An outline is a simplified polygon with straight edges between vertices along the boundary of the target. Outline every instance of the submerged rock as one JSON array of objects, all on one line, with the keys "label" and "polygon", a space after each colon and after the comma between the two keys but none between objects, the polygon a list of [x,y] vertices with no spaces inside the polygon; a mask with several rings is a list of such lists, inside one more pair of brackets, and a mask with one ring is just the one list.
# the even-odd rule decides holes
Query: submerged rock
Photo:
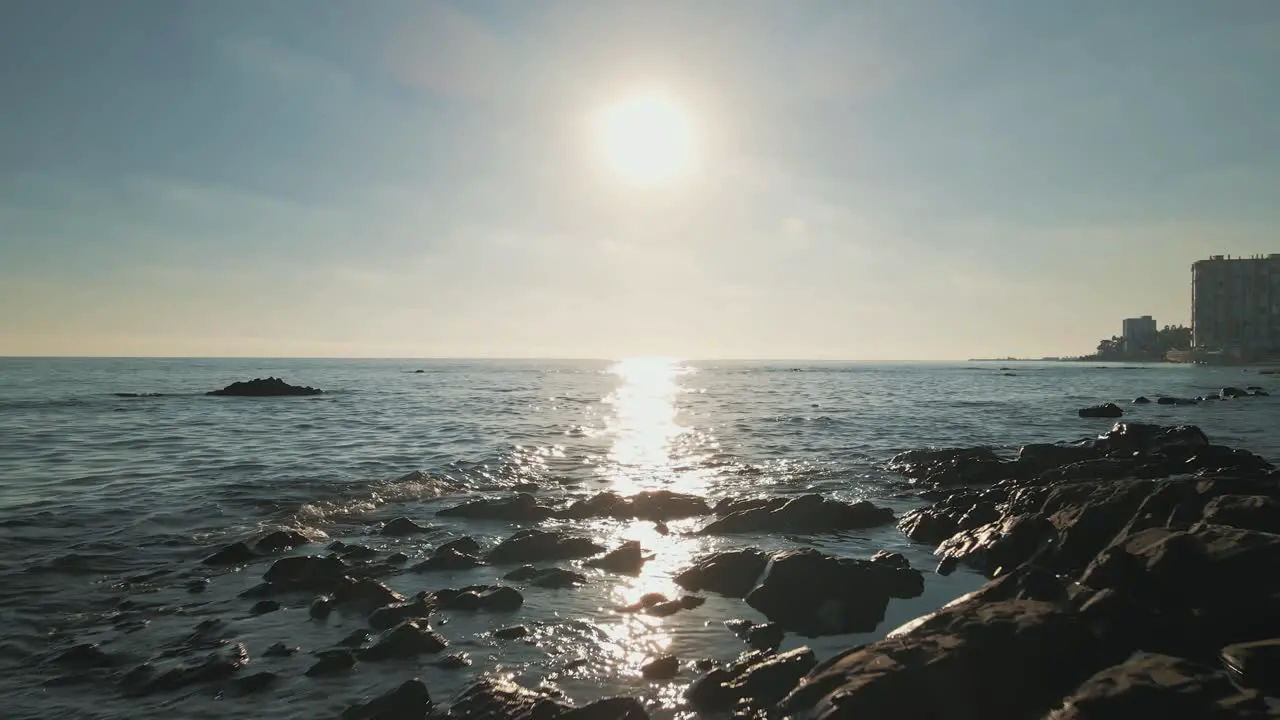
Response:
[{"label": "submerged rock", "polygon": [[517,532],[492,549],[486,556],[487,561],[494,564],[529,563],[573,559],[589,557],[603,553],[607,549],[586,538],[570,536],[562,532],[553,532],[536,529],[528,529]]},{"label": "submerged rock", "polygon": [[848,503],[827,499],[816,493],[793,498],[773,498],[760,505],[732,512],[714,521],[698,532],[703,535],[740,533],[771,532],[820,533],[863,529],[893,522],[894,514],[891,509],[878,507],[867,501]]},{"label": "submerged rock", "polygon": [[161,671],[148,669],[130,672],[122,681],[128,694],[145,695],[157,692],[168,692],[196,684],[227,680],[249,663],[249,655],[243,644],[238,643],[215,651],[197,663],[180,663]]},{"label": "submerged rock", "polygon": [[503,576],[504,579],[518,582],[527,582],[532,585],[552,589],[568,588],[587,583],[587,578],[582,574],[558,568],[537,568],[532,565],[525,565],[515,570],[510,572]]},{"label": "submerged rock", "polygon": [[310,538],[300,532],[292,530],[277,530],[267,534],[256,541],[255,548],[257,552],[266,554],[280,552],[302,546],[311,542]]},{"label": "submerged rock", "polygon": [[388,631],[371,646],[359,653],[360,660],[379,661],[390,659],[415,657],[422,654],[433,654],[442,651],[449,643],[423,620],[406,620]]},{"label": "submerged rock", "polygon": [[444,589],[437,591],[429,596],[430,600],[442,610],[469,610],[500,612],[509,612],[520,608],[524,604],[523,596],[512,587],[500,586],[472,586],[460,589]]},{"label": "submerged rock", "polygon": [[1083,418],[1115,418],[1123,416],[1124,410],[1114,403],[1106,403],[1106,404],[1084,408],[1078,410],[1078,415]]},{"label": "submerged rock", "polygon": [[769,560],[768,555],[756,548],[747,548],[742,550],[719,552],[697,559],[694,565],[678,573],[673,580],[680,586],[690,591],[707,591],[734,598],[744,598],[756,584]]},{"label": "submerged rock", "polygon": [[249,381],[242,381],[234,382],[220,390],[209,391],[205,395],[218,396],[266,397],[271,396],[307,396],[324,394],[322,390],[312,387],[291,385],[280,379],[273,377],[269,377],[265,379],[259,378]]},{"label": "submerged rock", "polygon": [[245,564],[256,559],[257,555],[245,542],[235,542],[206,557],[202,562],[207,565],[234,565]]},{"label": "submerged rock", "polygon": [[831,556],[809,548],[801,550],[779,552],[771,557],[758,586],[745,597],[748,604],[784,628],[808,637],[823,635],[873,631],[882,621],[890,598],[914,598],[923,592],[923,575],[917,571],[892,567],[864,560]]},{"label": "submerged rock", "polygon": [[403,683],[393,690],[363,703],[358,703],[347,708],[341,715],[342,720],[419,720],[427,718],[433,712],[433,702],[426,686],[420,679],[414,678]]},{"label": "submerged rock", "polygon": [[566,519],[611,518],[623,520],[636,519],[658,522],[707,515],[712,512],[705,500],[697,496],[661,490],[643,492],[630,496],[622,496],[612,492],[600,493],[588,499],[575,502],[556,516]]},{"label": "submerged rock", "polygon": [[432,597],[424,593],[420,593],[408,601],[389,604],[374,610],[369,617],[368,622],[373,629],[384,630],[393,627],[406,620],[429,617],[435,607]]},{"label": "submerged rock", "polygon": [[673,679],[679,672],[679,661],[676,656],[667,654],[646,662],[640,668],[641,675],[646,679],[657,680]]},{"label": "submerged rock", "polygon": [[645,562],[650,558],[646,557],[639,542],[633,540],[625,542],[619,547],[598,558],[591,559],[586,562],[587,566],[622,574],[638,575],[642,569]]},{"label": "submerged rock", "polygon": [[423,526],[406,517],[398,517],[389,521],[381,528],[380,533],[385,536],[399,537],[430,532],[431,528]]},{"label": "submerged rock", "polygon": [[316,652],[318,659],[304,674],[309,677],[322,677],[341,674],[348,672],[355,666],[356,660],[354,653],[350,649],[338,648]]},{"label": "submerged rock", "polygon": [[450,508],[439,510],[436,514],[441,517],[460,517],[476,519],[489,519],[536,523],[553,517],[557,512],[552,508],[539,505],[536,497],[528,493],[520,493],[509,497],[490,499],[480,499]]}]

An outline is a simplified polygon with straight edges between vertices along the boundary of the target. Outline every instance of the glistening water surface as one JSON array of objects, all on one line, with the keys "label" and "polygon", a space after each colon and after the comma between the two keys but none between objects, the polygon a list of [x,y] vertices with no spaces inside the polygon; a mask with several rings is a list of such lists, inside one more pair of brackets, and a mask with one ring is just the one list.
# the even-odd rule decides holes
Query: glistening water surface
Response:
[{"label": "glistening water surface", "polygon": [[[1079,419],[1076,408],[1105,401],[1122,402],[1131,420],[1198,423],[1216,442],[1248,448],[1274,461],[1280,458],[1277,404],[1265,397],[1187,406],[1129,406],[1136,395],[1196,396],[1229,385],[1269,385],[1270,378],[1236,368],[1051,363],[875,365],[793,362],[599,361],[88,360],[2,359],[0,365],[0,686],[8,717],[118,718],[335,715],[352,702],[420,676],[441,702],[481,674],[503,674],[528,685],[551,683],[579,702],[621,693],[644,696],[657,716],[679,713],[680,693],[695,674],[687,665],[673,681],[649,681],[637,671],[646,658],[670,652],[684,660],[731,659],[745,647],[721,622],[736,617],[764,620],[743,602],[709,595],[706,605],[661,619],[616,610],[647,592],[679,593],[669,578],[694,557],[722,547],[809,547],[860,558],[882,549],[901,551],[919,568],[930,569],[932,548],[911,544],[892,526],[849,535],[700,537],[684,534],[706,520],[673,521],[666,536],[647,521],[551,522],[610,546],[636,539],[656,556],[634,579],[560,562],[589,576],[582,588],[553,590],[519,585],[526,602],[516,613],[441,613],[430,622],[475,664],[451,671],[433,665],[434,658],[360,664],[348,675],[306,678],[312,651],[328,648],[367,623],[364,615],[337,612],[324,622],[309,619],[306,598],[281,598],[283,609],[255,617],[238,593],[260,581],[269,559],[230,571],[201,566],[200,559],[228,543],[273,528],[300,528],[317,541],[295,553],[319,553],[334,539],[418,558],[446,540],[469,534],[489,546],[523,525],[436,517],[435,510],[533,482],[543,502],[555,504],[605,491],[675,490],[708,497],[819,493],[844,499],[865,499],[903,511],[919,505],[910,485],[880,469],[892,453],[913,447],[988,444],[1011,449],[1026,442],[1068,440],[1101,432],[1111,421]],[[114,680],[130,667],[224,641],[245,643],[253,670],[279,673],[280,680],[261,693],[239,698],[215,682],[139,698],[123,696]],[[944,578],[928,573],[924,597],[894,601],[876,633],[788,640],[784,648],[808,643],[822,658],[872,638],[977,586],[982,579],[963,572]],[[233,381],[271,375],[327,390],[311,398],[227,398],[202,395]],[[384,581],[404,594],[497,581],[510,567],[483,567],[463,572],[395,575]],[[114,668],[75,672],[47,661],[64,649],[93,641],[124,663]],[[399,515],[438,530],[401,540],[372,534],[381,522]],[[524,639],[498,640],[491,631],[520,623],[532,630]],[[294,657],[268,658],[262,652],[276,641],[302,648]]]}]

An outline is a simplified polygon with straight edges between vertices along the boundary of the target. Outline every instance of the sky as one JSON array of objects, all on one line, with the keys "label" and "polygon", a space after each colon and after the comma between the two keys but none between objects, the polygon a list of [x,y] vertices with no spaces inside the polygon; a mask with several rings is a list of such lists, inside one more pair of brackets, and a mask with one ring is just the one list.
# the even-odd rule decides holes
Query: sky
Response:
[{"label": "sky", "polygon": [[[1190,264],[1210,254],[1280,253],[1280,4],[1269,0],[891,1],[632,0],[294,2],[287,0],[0,0],[0,355],[430,357],[675,357],[924,360],[1082,354],[1119,330],[1123,317],[1150,314],[1161,324],[1189,323]],[[671,181],[638,186],[605,162],[594,118],[620,98],[657,87],[679,107],[693,137],[689,172]]]}]

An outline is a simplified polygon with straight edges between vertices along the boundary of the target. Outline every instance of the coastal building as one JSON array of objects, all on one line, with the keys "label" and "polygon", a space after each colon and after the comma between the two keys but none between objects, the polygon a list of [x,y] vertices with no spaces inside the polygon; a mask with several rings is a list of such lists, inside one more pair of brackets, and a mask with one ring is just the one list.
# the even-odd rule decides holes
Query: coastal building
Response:
[{"label": "coastal building", "polygon": [[1134,355],[1151,352],[1155,347],[1157,340],[1157,329],[1156,322],[1150,314],[1135,318],[1127,318],[1122,321],[1122,329],[1123,351],[1128,355]]},{"label": "coastal building", "polygon": [[1238,360],[1251,361],[1280,353],[1280,253],[1242,258],[1218,255],[1192,264],[1192,329],[1195,347],[1206,351],[1220,351]]}]

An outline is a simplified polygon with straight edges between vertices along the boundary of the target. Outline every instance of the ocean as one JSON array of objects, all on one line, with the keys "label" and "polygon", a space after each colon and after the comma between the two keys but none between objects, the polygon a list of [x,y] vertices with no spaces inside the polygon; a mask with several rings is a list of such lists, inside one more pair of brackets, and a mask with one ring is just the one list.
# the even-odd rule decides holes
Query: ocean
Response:
[{"label": "ocean", "polygon": [[[1079,407],[1115,400],[1133,421],[1198,424],[1213,440],[1280,461],[1280,401],[1265,397],[1187,406],[1129,405],[1134,396],[1198,396],[1228,385],[1271,388],[1270,378],[1242,368],[1072,363],[851,364],[823,362],[454,360],[0,359],[0,689],[7,718],[334,717],[352,703],[419,676],[441,704],[480,675],[503,675],[527,685],[551,684],[579,703],[619,693],[643,697],[656,717],[677,715],[694,660],[730,660],[746,648],[722,621],[762,618],[743,602],[707,594],[707,604],[662,619],[617,611],[647,591],[679,596],[671,575],[707,551],[752,545],[766,549],[811,546],[839,555],[864,558],[879,550],[900,551],[927,574],[924,596],[891,602],[885,621],[872,634],[787,639],[783,648],[810,645],[821,659],[871,639],[980,585],[984,579],[962,570],[946,577],[933,574],[932,548],[909,542],[892,525],[854,533],[807,536],[694,536],[704,519],[672,521],[667,535],[647,521],[548,522],[612,547],[633,538],[655,555],[637,578],[580,568],[589,581],[576,590],[521,587],[526,604],[512,613],[441,613],[431,624],[474,664],[458,669],[437,668],[433,658],[359,664],[346,675],[306,677],[313,651],[329,648],[367,624],[365,616],[336,613],[323,622],[308,617],[309,598],[283,598],[281,609],[254,617],[239,593],[258,583],[270,559],[228,570],[201,565],[201,559],[229,543],[281,527],[301,530],[315,541],[294,554],[317,553],[336,540],[418,558],[443,541],[469,534],[487,546],[523,527],[515,523],[436,517],[434,511],[534,482],[540,501],[555,504],[605,491],[675,490],[709,498],[820,493],[845,500],[866,499],[901,512],[923,505],[914,486],[882,469],[893,453],[918,447],[990,445],[1013,451],[1024,443],[1079,439],[1106,430],[1112,421],[1077,417]],[[216,681],[136,698],[120,690],[120,676],[146,661],[162,667],[238,641],[250,655],[247,672],[270,671],[280,678],[262,692],[240,696]],[[509,568],[484,567],[458,572],[393,575],[382,580],[403,593],[496,582]],[[203,395],[234,381],[268,376],[325,389],[318,397],[238,398]],[[68,669],[51,658],[82,643],[97,643],[121,664],[92,670]],[[675,680],[645,680],[638,667],[667,652],[686,663]],[[399,539],[373,534],[379,523],[401,515],[436,531]],[[530,630],[522,639],[496,639],[493,630],[521,624]],[[292,657],[265,657],[265,648],[281,642],[301,649]]]}]

